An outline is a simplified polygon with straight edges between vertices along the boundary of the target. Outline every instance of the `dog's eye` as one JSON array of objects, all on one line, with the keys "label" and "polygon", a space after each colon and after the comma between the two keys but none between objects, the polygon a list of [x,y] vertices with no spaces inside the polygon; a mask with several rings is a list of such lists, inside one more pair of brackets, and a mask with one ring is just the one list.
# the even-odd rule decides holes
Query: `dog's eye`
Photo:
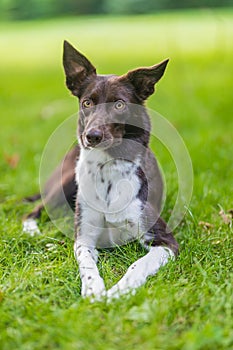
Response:
[{"label": "dog's eye", "polygon": [[125,107],[125,102],[121,100],[117,100],[119,101],[116,101],[114,106],[116,110],[123,110]]},{"label": "dog's eye", "polygon": [[90,108],[94,105],[93,104],[92,100],[88,99],[86,101],[85,99],[82,103],[82,107],[85,108]]}]

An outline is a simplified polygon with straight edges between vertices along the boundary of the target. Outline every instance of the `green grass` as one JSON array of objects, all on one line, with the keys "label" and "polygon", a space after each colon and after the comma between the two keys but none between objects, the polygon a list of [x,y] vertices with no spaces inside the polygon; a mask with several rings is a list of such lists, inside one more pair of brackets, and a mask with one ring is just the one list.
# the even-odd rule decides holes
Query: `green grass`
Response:
[{"label": "green grass", "polygon": [[[231,349],[233,345],[232,316],[232,226],[224,222],[219,213],[221,207],[226,212],[232,208],[232,181],[233,159],[232,141],[233,119],[232,79],[233,73],[232,11],[209,11],[205,10],[127,18],[78,18],[36,22],[0,24],[0,86],[1,150],[0,219],[1,239],[0,346],[1,350],[62,349],[108,349],[165,349],[200,350]],[[77,110],[77,103],[64,88],[64,79],[61,63],[61,50],[63,38],[69,40],[89,57],[101,73],[124,73],[128,70],[141,65],[151,65],[167,57],[171,59],[165,76],[159,85],[156,93],[148,102],[148,106],[164,115],[177,129],[185,141],[193,162],[194,172],[194,187],[192,200],[187,215],[175,232],[180,245],[180,257],[165,267],[133,296],[127,296],[110,304],[102,303],[91,304],[80,298],[80,283],[77,266],[73,256],[72,241],[43,219],[41,226],[43,233],[40,237],[31,238],[21,232],[21,217],[30,210],[31,205],[22,203],[21,198],[38,191],[38,172],[42,151],[49,136],[60,123]],[[108,287],[112,286],[135,259],[145,253],[136,243],[110,251],[105,250],[100,253],[99,267]],[[167,217],[173,203],[176,184],[173,164],[167,151],[160,144],[153,144],[166,177],[168,194],[164,216]],[[207,230],[199,221],[212,224]]]}]

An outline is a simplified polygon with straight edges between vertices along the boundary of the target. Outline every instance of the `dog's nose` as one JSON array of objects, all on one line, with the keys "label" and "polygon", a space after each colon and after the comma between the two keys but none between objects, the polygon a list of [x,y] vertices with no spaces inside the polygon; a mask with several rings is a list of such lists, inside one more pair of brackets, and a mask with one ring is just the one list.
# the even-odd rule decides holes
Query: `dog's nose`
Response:
[{"label": "dog's nose", "polygon": [[88,131],[86,135],[86,138],[88,145],[93,146],[95,146],[100,143],[103,137],[103,132],[99,129],[92,129]]}]

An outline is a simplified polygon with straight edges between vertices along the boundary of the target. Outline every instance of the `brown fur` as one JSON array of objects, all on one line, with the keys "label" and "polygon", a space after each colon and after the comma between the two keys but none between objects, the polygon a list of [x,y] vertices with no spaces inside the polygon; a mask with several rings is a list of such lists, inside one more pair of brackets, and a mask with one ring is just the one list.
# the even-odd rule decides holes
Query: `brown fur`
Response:
[{"label": "brown fur", "polygon": [[[118,118],[123,121],[127,111],[120,112],[112,107],[108,111],[108,105],[114,106],[115,101],[122,101],[126,104],[131,104],[143,106],[144,102],[154,91],[154,86],[162,76],[169,60],[147,68],[139,68],[121,76],[97,76],[95,68],[88,59],[65,41],[63,61],[66,77],[67,86],[74,96],[79,97],[80,109],[80,115],[78,123],[78,131],[80,143],[83,148],[89,148],[91,141],[93,146],[100,141],[108,144],[107,152],[112,155],[127,159],[127,154],[131,154],[130,161],[141,149],[135,145],[143,145],[146,149],[143,159],[142,169],[138,169],[138,175],[141,180],[141,188],[138,195],[143,205],[147,207],[148,211],[151,215],[157,215],[157,220],[145,236],[145,244],[150,245],[165,245],[172,249],[176,255],[178,251],[178,244],[164,221],[159,217],[162,189],[162,182],[157,163],[149,148],[150,122],[146,109],[141,109],[138,115],[139,123],[136,127],[129,124],[117,123]],[[65,192],[66,199],[73,207],[77,188],[75,181],[74,167],[80,152],[79,146],[75,146],[66,156],[47,182],[45,189],[44,204],[50,203],[56,206],[61,205],[61,189]],[[43,205],[39,204],[27,217],[37,219],[40,215]],[[77,200],[75,217],[76,231],[81,218],[81,209]],[[135,140],[134,146],[126,140]],[[86,100],[88,105],[95,108],[85,108]],[[59,176],[62,167],[62,180]],[[60,187],[60,179],[63,183]],[[144,174],[146,172],[146,181]],[[155,182],[157,186],[153,187]]]}]

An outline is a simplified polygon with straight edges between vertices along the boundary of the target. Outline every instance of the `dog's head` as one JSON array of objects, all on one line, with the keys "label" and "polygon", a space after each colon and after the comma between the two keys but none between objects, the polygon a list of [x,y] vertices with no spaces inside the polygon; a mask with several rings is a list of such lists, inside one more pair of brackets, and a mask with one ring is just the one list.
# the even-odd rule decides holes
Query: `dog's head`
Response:
[{"label": "dog's head", "polygon": [[[144,102],[154,91],[154,86],[160,79],[163,75],[169,59],[150,67],[135,69],[121,76],[111,75],[102,76],[96,74],[96,69],[84,55],[79,52],[65,40],[64,45],[63,63],[66,76],[66,85],[73,95],[79,98],[80,107],[79,130],[79,139],[82,147],[87,148],[100,147],[109,148],[115,144],[119,145],[128,132],[131,136],[135,134],[137,138],[140,133],[139,128],[135,127],[127,131],[127,120],[132,113],[128,111],[130,105],[138,105],[142,106]],[[144,120],[145,123],[149,123],[149,120]]]}]

